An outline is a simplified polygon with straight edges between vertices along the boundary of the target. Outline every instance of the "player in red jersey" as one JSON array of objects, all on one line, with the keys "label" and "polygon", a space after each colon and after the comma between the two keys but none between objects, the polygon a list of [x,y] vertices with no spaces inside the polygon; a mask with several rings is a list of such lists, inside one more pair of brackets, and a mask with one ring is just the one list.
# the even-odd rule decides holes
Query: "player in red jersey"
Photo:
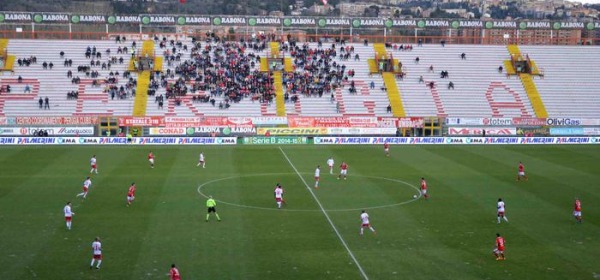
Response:
[{"label": "player in red jersey", "polygon": [[181,280],[181,277],[179,272],[175,264],[172,264],[169,272],[170,276],[170,280]]},{"label": "player in red jersey", "polygon": [[528,178],[525,173],[524,168],[524,164],[523,166],[522,162],[519,162],[518,171],[518,175],[516,180],[519,181],[522,179],[525,179],[523,180],[528,181]]},{"label": "player in red jersey", "polygon": [[282,187],[278,182],[274,191],[274,194],[275,198],[278,208],[280,208],[282,207],[282,203],[286,202],[285,201],[283,197],[284,191]]},{"label": "player in red jersey", "polygon": [[578,223],[582,223],[581,205],[581,203],[579,199],[577,198],[576,197],[574,205],[574,209],[573,214]]},{"label": "player in red jersey", "polygon": [[91,167],[90,174],[94,172],[97,174],[98,174],[97,165],[96,155],[93,155],[91,159],[90,158],[90,163]]},{"label": "player in red jersey", "polygon": [[388,157],[390,156],[389,145],[386,141],[383,146],[384,148],[385,155]]},{"label": "player in red jersey", "polygon": [[427,183],[424,178],[423,176],[421,179],[421,187],[420,185],[421,195],[426,199],[430,198],[429,197],[429,195],[427,193]]},{"label": "player in red jersey", "polygon": [[135,199],[135,194],[136,188],[135,183],[132,183],[128,190],[127,199],[127,207],[129,207],[134,199]]},{"label": "player in red jersey", "polygon": [[345,181],[347,178],[347,172],[348,166],[345,162],[341,162],[343,163],[340,166],[340,175],[338,176],[338,180],[343,176]]},{"label": "player in red jersey", "polygon": [[150,164],[151,168],[154,168],[154,159],[155,157],[153,153],[152,152],[151,150],[150,153],[148,155],[148,160]]},{"label": "player in red jersey", "polygon": [[498,233],[496,235],[495,250],[494,248],[493,252],[496,257],[496,260],[505,260],[504,252],[505,248],[505,241],[503,237]]}]

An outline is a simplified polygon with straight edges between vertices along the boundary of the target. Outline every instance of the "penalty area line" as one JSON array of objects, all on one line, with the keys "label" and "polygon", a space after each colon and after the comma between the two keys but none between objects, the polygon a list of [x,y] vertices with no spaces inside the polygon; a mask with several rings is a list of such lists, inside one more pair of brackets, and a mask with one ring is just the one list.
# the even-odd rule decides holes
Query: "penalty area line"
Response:
[{"label": "penalty area line", "polygon": [[318,205],[321,211],[324,215],[340,241],[345,248],[347,252],[356,265],[364,279],[368,280],[369,278],[358,261],[342,236],[334,224],[327,212],[324,208],[322,204],[308,184],[286,154],[283,149],[279,146],[278,148],[281,152],[289,164],[301,180],[314,199]]}]

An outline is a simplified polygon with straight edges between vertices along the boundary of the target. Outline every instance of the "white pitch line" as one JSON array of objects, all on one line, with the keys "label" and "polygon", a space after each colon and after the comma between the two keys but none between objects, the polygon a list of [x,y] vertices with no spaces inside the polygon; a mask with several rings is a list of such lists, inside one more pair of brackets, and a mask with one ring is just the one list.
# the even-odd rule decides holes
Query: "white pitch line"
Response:
[{"label": "white pitch line", "polygon": [[338,238],[342,244],[345,248],[349,255],[356,265],[364,279],[368,280],[370,278],[366,274],[362,267],[352,252],[334,224],[318,198],[294,165],[289,158],[282,148],[279,145],[279,149],[283,155],[295,172],[299,177],[316,202],[332,228],[335,232]]}]

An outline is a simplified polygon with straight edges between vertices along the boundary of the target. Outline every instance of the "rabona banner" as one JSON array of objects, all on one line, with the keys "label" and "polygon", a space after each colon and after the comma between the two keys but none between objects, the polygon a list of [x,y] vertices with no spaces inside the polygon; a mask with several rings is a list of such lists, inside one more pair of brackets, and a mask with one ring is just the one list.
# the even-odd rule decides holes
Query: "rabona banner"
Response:
[{"label": "rabona banner", "polygon": [[238,142],[236,137],[155,137],[157,138],[147,137],[133,138],[130,142],[126,137],[0,137],[0,145],[234,145]]},{"label": "rabona banner", "polygon": [[94,136],[94,127],[0,127],[0,135],[11,136],[37,136],[40,131],[47,132],[49,136],[65,136],[69,135],[76,136]]},{"label": "rabona banner", "polygon": [[335,145],[355,145],[359,144],[374,145],[380,145],[387,143],[394,145],[425,145],[429,144],[448,145],[460,144],[473,145],[498,145],[503,144],[508,145],[531,144],[600,144],[600,137],[314,137],[314,144]]},{"label": "rabona banner", "polygon": [[564,29],[573,30],[600,30],[600,22],[566,21],[532,21],[528,20],[514,21],[491,20],[487,21],[460,19],[404,19],[349,17],[273,17],[210,15],[177,15],[143,14],[122,16],[118,15],[51,13],[0,12],[0,23],[61,23],[84,24],[123,24],[166,25],[202,25],[225,26],[280,26],[292,28],[328,28],[328,27],[361,29],[374,28],[409,29],[415,28],[438,29],[483,29],[560,30]]}]

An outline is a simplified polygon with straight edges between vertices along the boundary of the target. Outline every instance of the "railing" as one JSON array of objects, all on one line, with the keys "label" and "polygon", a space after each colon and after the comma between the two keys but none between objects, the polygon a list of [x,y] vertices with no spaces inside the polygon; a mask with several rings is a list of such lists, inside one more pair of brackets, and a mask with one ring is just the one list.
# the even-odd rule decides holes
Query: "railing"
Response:
[{"label": "railing", "polygon": [[[498,36],[470,36],[448,35],[440,36],[420,35],[414,36],[392,35],[361,35],[339,34],[335,35],[327,34],[294,34],[290,37],[299,42],[315,42],[318,40],[332,41],[339,40],[345,40],[346,42],[361,43],[366,40],[370,43],[382,43],[387,42],[401,44],[418,44],[420,40],[423,44],[439,44],[442,40],[449,44],[473,44],[496,45],[516,44],[527,45],[600,45],[600,38],[580,36],[566,37],[534,36],[529,36],[513,37],[505,39]],[[19,39],[59,39],[64,40],[68,39],[79,40],[98,40],[113,39],[117,32],[79,32],[57,31],[27,31],[17,32],[13,30],[0,30],[0,38]],[[130,33],[125,32],[121,35],[133,37],[152,39],[154,34],[159,34],[162,36],[181,36],[184,34],[172,33]],[[252,35],[245,32],[239,33],[227,34],[227,38],[238,41],[242,39],[247,40],[252,40]],[[277,35],[276,40],[282,42],[287,40],[287,33],[284,32]],[[205,38],[205,34],[198,34],[198,37]]]}]

